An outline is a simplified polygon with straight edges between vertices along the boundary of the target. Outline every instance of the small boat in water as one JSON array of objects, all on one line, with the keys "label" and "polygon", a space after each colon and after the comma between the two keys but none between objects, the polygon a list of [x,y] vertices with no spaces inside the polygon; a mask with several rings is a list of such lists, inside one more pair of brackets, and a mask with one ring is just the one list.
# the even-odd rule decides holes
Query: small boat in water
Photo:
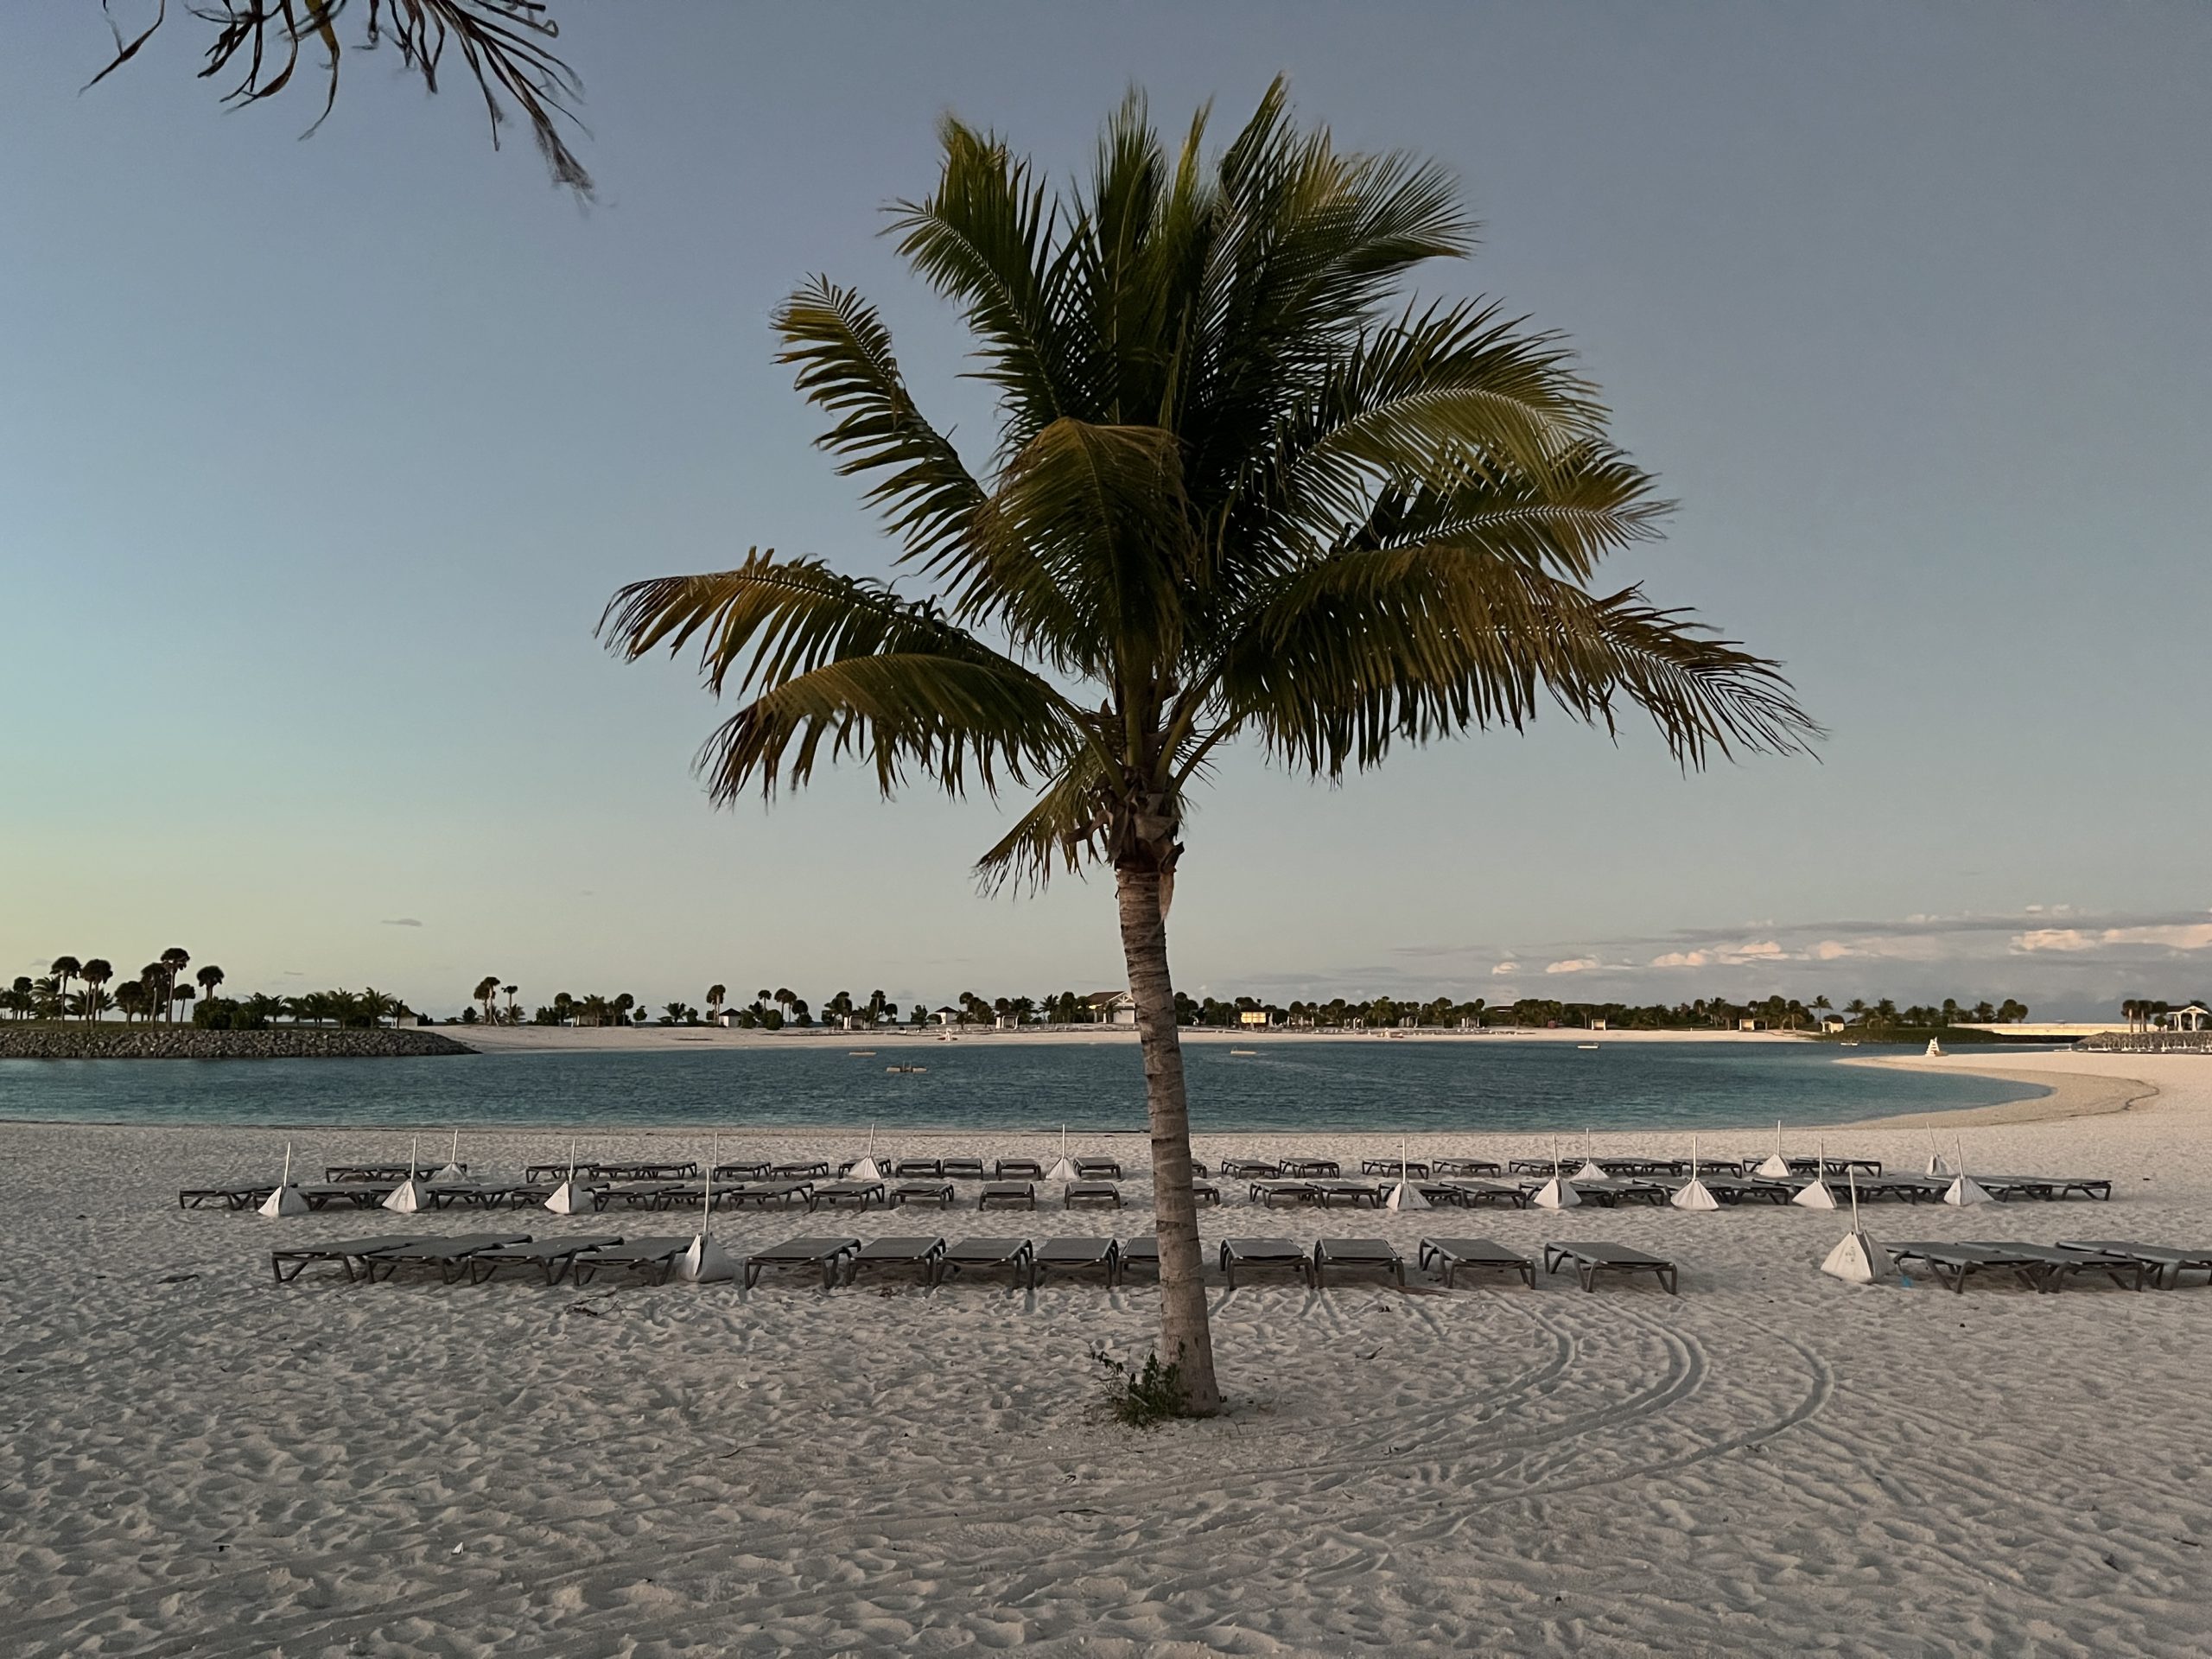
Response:
[{"label": "small boat in water", "polygon": [[886,1069],[887,1073],[906,1075],[925,1073],[927,1067],[908,1064],[887,1065]]},{"label": "small boat in water", "polygon": [[1578,1044],[1578,1049],[1583,1051],[1595,1051],[1601,1047],[1599,1044],[1593,1042]]},{"label": "small boat in water", "polygon": [[849,1051],[849,1057],[863,1058],[873,1058],[877,1052],[868,1050],[857,1050],[855,1051]]},{"label": "small boat in water", "polygon": [[1230,1052],[1231,1056],[1256,1056],[1257,1050],[1232,1048]]}]

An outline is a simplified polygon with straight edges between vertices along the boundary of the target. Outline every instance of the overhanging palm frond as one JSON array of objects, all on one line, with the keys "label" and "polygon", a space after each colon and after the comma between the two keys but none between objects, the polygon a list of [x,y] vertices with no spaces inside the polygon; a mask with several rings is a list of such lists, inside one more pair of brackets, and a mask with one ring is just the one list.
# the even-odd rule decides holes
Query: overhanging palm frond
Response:
[{"label": "overhanging palm frond", "polygon": [[1074,874],[1101,852],[1101,842],[1113,818],[1112,782],[1095,747],[1079,751],[1065,771],[1048,785],[1005,836],[978,860],[976,867],[980,886],[990,892],[1009,884],[1042,889],[1056,869]]},{"label": "overhanging palm frond", "polygon": [[841,475],[887,473],[870,484],[865,499],[881,511],[924,570],[935,571],[942,561],[956,559],[987,496],[951,445],[921,414],[906,386],[893,351],[891,336],[874,309],[851,291],[817,277],[786,301],[774,319],[785,344],[779,360],[798,365],[797,386],[807,397],[840,419],[816,441],[819,447],[840,457]]},{"label": "overhanging palm frond", "polygon": [[1692,768],[1736,752],[1802,753],[1821,730],[1796,704],[1776,663],[1747,653],[1675,612],[1652,607],[1635,588],[1603,598],[1516,561],[1462,547],[1424,546],[1348,552],[1300,574],[1254,624],[1223,675],[1217,717],[1224,732],[1249,725],[1287,764],[1331,779],[1380,763],[1395,741],[1421,741],[1497,726],[1522,728],[1547,699],[1578,720],[1615,729],[1617,705],[1629,702],[1648,713],[1677,760]]},{"label": "overhanging palm frond", "polygon": [[716,696],[730,686],[752,699],[715,731],[698,761],[715,801],[728,803],[754,786],[771,796],[780,784],[804,785],[821,759],[860,754],[874,761],[880,789],[890,794],[912,766],[957,797],[972,778],[987,791],[1052,774],[1083,739],[1078,711],[1049,683],[949,620],[932,605],[907,603],[884,585],[840,575],[816,560],[780,560],[757,550],[735,571],[644,581],[619,590],[602,617],[599,632],[617,654],[632,660],[664,644],[673,654],[700,638],[702,677]]}]

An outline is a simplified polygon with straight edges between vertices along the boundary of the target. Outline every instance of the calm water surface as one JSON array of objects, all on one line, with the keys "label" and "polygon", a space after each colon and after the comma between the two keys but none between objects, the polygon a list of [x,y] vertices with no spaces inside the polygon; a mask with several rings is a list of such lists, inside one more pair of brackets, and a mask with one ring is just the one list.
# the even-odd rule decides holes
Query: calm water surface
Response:
[{"label": "calm water surface", "polygon": [[[508,1053],[447,1058],[238,1062],[0,1062],[0,1118],[162,1124],[623,1127],[685,1125],[956,1128],[1141,1129],[1143,1077],[1134,1043],[887,1046],[864,1058],[841,1044],[802,1039],[790,1048],[729,1048],[695,1053]],[[1194,1129],[1371,1129],[1500,1131],[1670,1129],[1846,1121],[1887,1114],[1995,1104],[2047,1092],[2028,1084],[1844,1065],[1834,1049],[1810,1046],[1606,1045],[1593,1052],[1563,1044],[1484,1039],[1462,1043],[1265,1042],[1249,1057],[1208,1043],[1185,1050]],[[927,1067],[913,1076],[886,1070],[901,1062]]]}]

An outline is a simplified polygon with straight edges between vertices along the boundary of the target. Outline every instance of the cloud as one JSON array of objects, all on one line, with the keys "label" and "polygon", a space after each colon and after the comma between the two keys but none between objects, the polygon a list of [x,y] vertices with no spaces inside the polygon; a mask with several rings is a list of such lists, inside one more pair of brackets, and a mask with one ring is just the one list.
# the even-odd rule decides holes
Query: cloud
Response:
[{"label": "cloud", "polygon": [[1686,952],[1677,951],[1665,953],[1652,959],[1649,966],[1661,969],[1700,968],[1709,965],[1713,959],[1711,953],[1700,950]]},{"label": "cloud", "polygon": [[2112,926],[2095,931],[2076,928],[2031,930],[2016,935],[2012,941],[2013,950],[2030,953],[2042,951],[2075,952],[2096,950],[2108,947],[2136,945],[2158,947],[2180,952],[2212,949],[2212,923],[2192,923]]},{"label": "cloud", "polygon": [[1520,971],[1520,965],[1515,962],[1508,961],[1497,963],[1489,970],[1493,976],[1510,976]]},{"label": "cloud", "polygon": [[1575,974],[1598,969],[1603,965],[1599,958],[1592,957],[1581,957],[1552,962],[1546,966],[1544,972],[1548,975]]},{"label": "cloud", "polygon": [[419,919],[410,917],[403,917],[395,918],[386,918],[380,924],[388,926],[411,928],[421,928],[425,925]]}]

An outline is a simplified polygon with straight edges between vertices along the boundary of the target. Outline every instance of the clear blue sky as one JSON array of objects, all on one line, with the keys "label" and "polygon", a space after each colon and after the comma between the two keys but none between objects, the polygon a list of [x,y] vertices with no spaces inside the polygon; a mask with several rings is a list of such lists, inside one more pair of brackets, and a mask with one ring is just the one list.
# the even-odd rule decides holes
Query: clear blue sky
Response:
[{"label": "clear blue sky", "polygon": [[234,988],[370,982],[443,1010],[493,970],[524,988],[699,999],[709,982],[914,998],[1119,983],[1109,887],[1070,882],[1035,901],[976,897],[966,870],[1001,820],[987,803],[877,802],[856,774],[777,806],[709,812],[688,767],[715,713],[683,669],[614,664],[590,638],[607,593],[630,577],[729,563],[756,542],[880,570],[889,550],[809,442],[815,424],[770,358],[769,309],[800,278],[825,270],[880,302],[925,397],[975,435],[989,410],[957,385],[957,333],[877,236],[882,202],[926,188],[941,111],[995,126],[1064,175],[1131,82],[1170,125],[1205,97],[1237,120],[1275,72],[1347,143],[1426,151],[1457,169],[1486,231],[1479,257],[1427,276],[1430,292],[1491,294],[1572,336],[1617,410],[1618,435],[1682,504],[1668,541],[1618,568],[1780,658],[1833,735],[1821,764],[1766,761],[1684,781],[1641,732],[1615,748],[1560,721],[1412,755],[1334,792],[1235,760],[1192,824],[1172,943],[1185,988],[1684,996],[1718,993],[2020,996],[2044,1012],[2212,990],[2206,656],[2212,488],[2212,12],[2198,5],[643,6],[562,3],[602,198],[588,212],[550,188],[525,139],[492,154],[468,91],[428,99],[384,57],[356,56],[331,121],[303,143],[315,92],[232,114],[191,73],[205,29],[180,11],[136,65],[79,96],[108,48],[97,3],[13,7],[0,30],[6,302],[0,321],[0,970],[99,953],[129,970],[172,943],[226,966]]}]

